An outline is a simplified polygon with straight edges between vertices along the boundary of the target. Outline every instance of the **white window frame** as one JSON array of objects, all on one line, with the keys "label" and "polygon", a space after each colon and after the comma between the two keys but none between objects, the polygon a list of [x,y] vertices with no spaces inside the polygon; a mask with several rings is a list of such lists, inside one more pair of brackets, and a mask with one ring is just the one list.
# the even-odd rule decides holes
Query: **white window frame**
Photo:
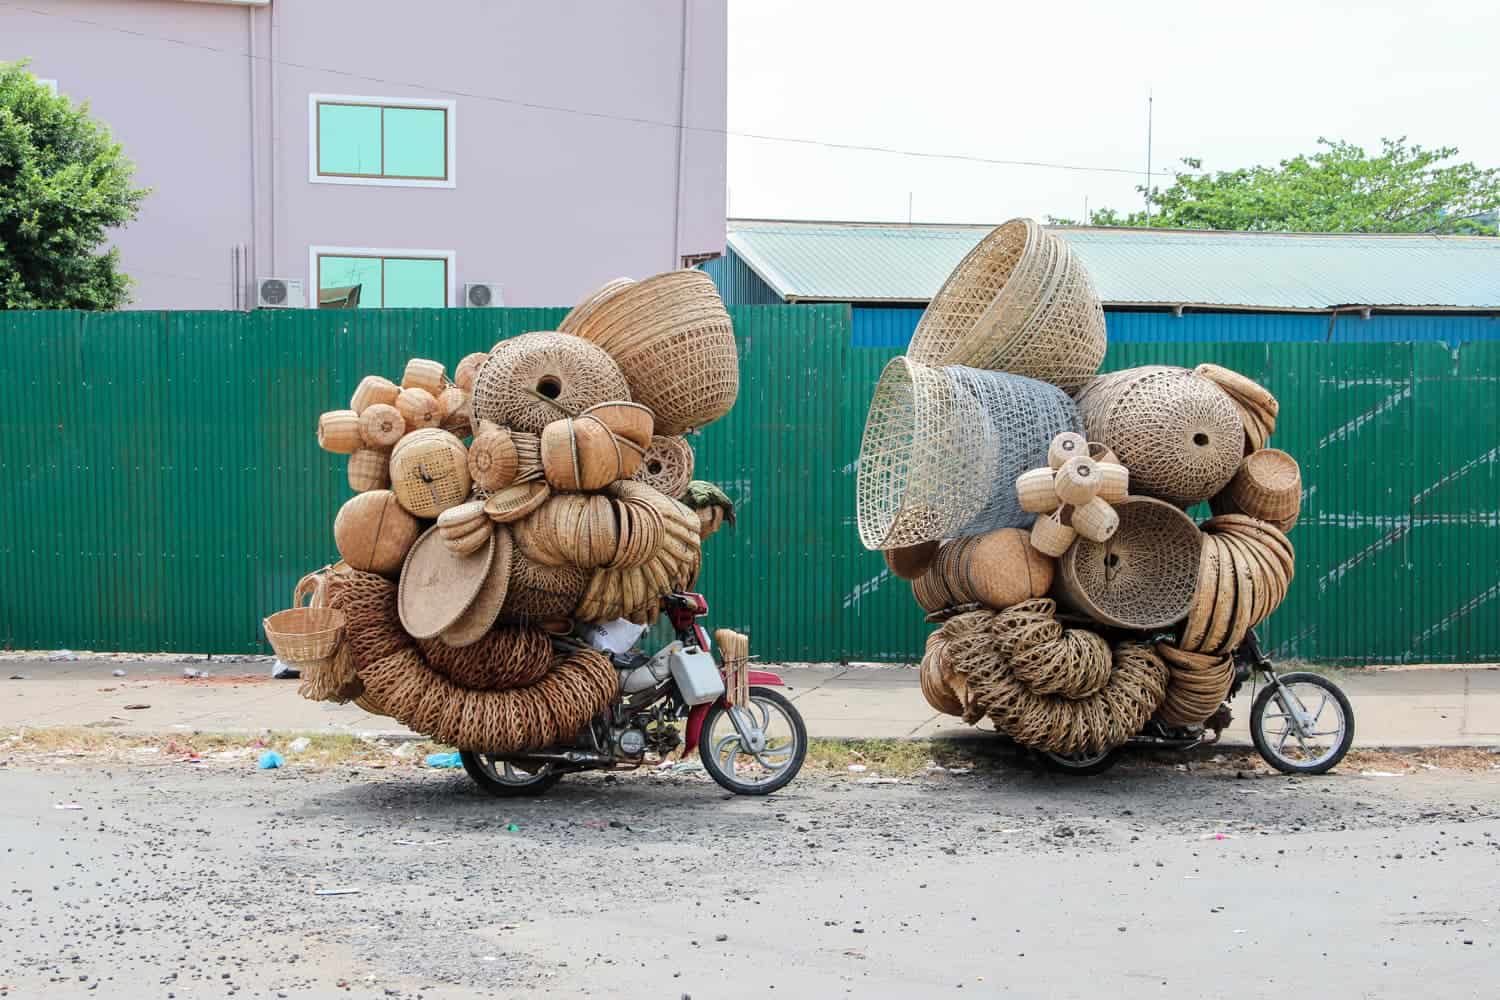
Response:
[{"label": "white window frame", "polygon": [[[365,186],[435,188],[456,188],[456,138],[457,126],[456,101],[451,100],[384,97],[321,93],[310,93],[308,107],[309,182],[314,183]],[[446,149],[447,179],[439,179],[330,176],[319,173],[318,105],[323,102],[431,110],[444,110],[446,114]]]},{"label": "white window frame", "polygon": [[318,260],[320,256],[440,259],[446,260],[446,271],[447,283],[445,308],[452,308],[457,300],[457,281],[456,252],[452,250],[397,248],[367,248],[342,246],[312,245],[309,249],[309,279],[307,286],[311,291],[310,301],[313,308],[317,308],[321,288]]}]

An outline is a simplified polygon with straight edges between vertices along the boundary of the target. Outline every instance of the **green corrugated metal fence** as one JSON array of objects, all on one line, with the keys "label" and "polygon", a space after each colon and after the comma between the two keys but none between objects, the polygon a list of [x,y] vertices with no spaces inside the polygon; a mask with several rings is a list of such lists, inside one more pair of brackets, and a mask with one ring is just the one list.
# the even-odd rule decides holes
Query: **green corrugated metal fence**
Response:
[{"label": "green corrugated metal fence", "polygon": [[[348,494],[342,459],[317,450],[313,431],[317,413],[343,405],[360,376],[376,371],[395,377],[411,355],[455,361],[508,335],[553,327],[563,310],[515,310],[205,313],[0,313],[0,374],[13,393],[0,435],[0,641],[13,647],[238,652],[263,650],[259,618],[284,605],[299,575],[332,559],[331,518]],[[1299,550],[1298,579],[1266,630],[1280,654],[1343,662],[1459,662],[1500,660],[1500,343],[1471,343],[1454,352],[1439,344],[1151,344],[1114,345],[1105,366],[1216,361],[1259,379],[1283,401],[1275,443],[1301,460],[1307,493],[1294,540]],[[741,522],[709,541],[703,581],[717,624],[747,629],[760,656],[778,660],[912,660],[927,630],[905,584],[889,576],[879,555],[860,548],[853,523],[855,464],[870,388],[894,349],[852,347],[847,306],[732,307],[741,349],[742,391],[734,412],[695,439],[700,476],[720,482],[740,504]]]}]

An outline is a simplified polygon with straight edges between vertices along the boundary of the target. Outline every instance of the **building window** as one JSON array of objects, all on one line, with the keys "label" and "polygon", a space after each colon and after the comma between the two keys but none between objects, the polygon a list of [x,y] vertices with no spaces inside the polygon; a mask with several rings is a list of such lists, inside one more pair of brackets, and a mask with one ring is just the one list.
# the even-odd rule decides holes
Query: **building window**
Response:
[{"label": "building window", "polygon": [[331,247],[313,247],[311,253],[311,265],[318,293],[318,308],[441,308],[451,304],[454,278],[454,254],[450,251],[379,250]]},{"label": "building window", "polygon": [[419,101],[311,94],[309,111],[310,178],[313,182],[399,186],[454,186],[455,107],[452,101]]}]

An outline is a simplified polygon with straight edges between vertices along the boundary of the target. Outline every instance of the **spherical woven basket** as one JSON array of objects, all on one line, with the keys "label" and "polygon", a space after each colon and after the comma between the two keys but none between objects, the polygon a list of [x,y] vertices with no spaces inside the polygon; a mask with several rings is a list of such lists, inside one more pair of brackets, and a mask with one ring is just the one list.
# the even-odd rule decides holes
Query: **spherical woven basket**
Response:
[{"label": "spherical woven basket", "polygon": [[1083,265],[1065,241],[1029,219],[1015,219],[993,230],[959,263],[924,312],[907,351],[910,359],[932,366],[956,364],[1015,373],[1067,388],[1079,385],[1096,373],[1106,350],[1105,318],[1094,285]]},{"label": "spherical woven basket", "polygon": [[982,533],[1000,527],[1027,527],[1036,516],[1022,509],[1014,484],[1022,472],[1045,464],[1049,444],[1058,433],[1079,428],[1078,414],[1071,400],[1057,387],[1021,376],[961,367],[931,368],[898,356],[886,366],[876,387],[866,422],[857,471],[857,520],[862,543],[869,549],[903,547],[926,541]]},{"label": "spherical woven basket", "polygon": [[475,436],[468,447],[467,459],[470,476],[474,484],[490,492],[501,490],[515,482],[519,467],[519,457],[515,443],[509,430],[489,424]]},{"label": "spherical woven basket", "polygon": [[653,437],[632,478],[653,487],[666,496],[677,498],[682,496],[692,479],[695,466],[695,455],[689,442],[683,437],[658,435]]},{"label": "spherical woven basket", "polygon": [[471,486],[466,449],[460,440],[450,432],[433,428],[411,432],[400,440],[391,453],[389,466],[392,489],[403,507],[418,517],[434,518],[444,510],[468,500]]},{"label": "spherical woven basket", "polygon": [[544,428],[541,435],[541,452],[544,476],[553,489],[564,491],[593,491],[601,489],[622,476],[626,450],[604,422],[592,416],[554,420]]},{"label": "spherical woven basket", "polygon": [[454,372],[453,383],[463,392],[467,395],[472,395],[474,382],[479,370],[488,358],[488,352],[474,352],[465,356],[459,363]]},{"label": "spherical woven basket", "polygon": [[385,575],[395,575],[420,532],[420,525],[417,519],[400,505],[394,493],[388,490],[373,490],[357,494],[341,507],[334,522],[334,540],[342,559],[356,570]]},{"label": "spherical woven basket", "polygon": [[440,426],[443,416],[438,400],[434,395],[421,388],[414,387],[401,390],[394,404],[403,417],[408,432],[424,429],[435,429]]},{"label": "spherical woven basket", "polygon": [[1244,454],[1245,440],[1242,422],[1234,404],[1217,385],[1184,369],[1165,366],[1147,366],[1110,373],[1092,380],[1074,397],[1090,439],[1106,444],[1129,470],[1131,490],[1187,507],[1219,493],[1234,475]]},{"label": "spherical woven basket", "polygon": [[655,434],[675,436],[716,421],[731,409],[738,395],[739,379],[737,350],[730,319],[712,279],[700,270],[680,270],[663,274],[615,290],[574,322],[574,333],[606,350],[618,362],[630,386],[630,394],[613,398],[636,400],[650,408],[655,416]]},{"label": "spherical woven basket", "polygon": [[615,295],[635,284],[633,279],[621,277],[610,280],[588,294],[565,316],[558,326],[559,332],[578,335],[578,330],[598,308]]},{"label": "spherical woven basket", "polygon": [[549,422],[576,415],[599,402],[631,399],[630,391],[619,365],[604,350],[576,336],[553,332],[532,332],[499,343],[475,377],[471,406],[473,420],[485,420],[538,435]]},{"label": "spherical woven basket", "polygon": [[1132,496],[1113,508],[1119,517],[1119,526],[1111,539],[1100,544],[1080,537],[1059,560],[1057,588],[1064,600],[1077,610],[1102,623],[1128,629],[1142,630],[1167,627],[1185,618],[1191,606],[1198,577],[1202,536],[1192,519],[1171,504],[1149,498]]}]

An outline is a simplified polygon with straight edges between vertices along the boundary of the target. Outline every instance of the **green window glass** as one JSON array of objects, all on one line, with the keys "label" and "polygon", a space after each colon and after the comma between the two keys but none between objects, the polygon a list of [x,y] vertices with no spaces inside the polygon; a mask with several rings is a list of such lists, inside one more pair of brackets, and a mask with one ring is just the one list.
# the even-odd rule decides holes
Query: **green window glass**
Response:
[{"label": "green window glass", "polygon": [[317,104],[318,149],[317,154],[318,173],[322,175],[427,180],[446,180],[449,176],[448,151],[448,113],[441,108],[390,107],[324,102]]},{"label": "green window glass", "polygon": [[[331,306],[346,301],[343,290],[356,285],[360,286],[358,308],[441,308],[448,304],[447,260],[441,258],[369,257],[320,255],[318,259],[319,304]],[[323,294],[339,289],[338,298]]]}]

